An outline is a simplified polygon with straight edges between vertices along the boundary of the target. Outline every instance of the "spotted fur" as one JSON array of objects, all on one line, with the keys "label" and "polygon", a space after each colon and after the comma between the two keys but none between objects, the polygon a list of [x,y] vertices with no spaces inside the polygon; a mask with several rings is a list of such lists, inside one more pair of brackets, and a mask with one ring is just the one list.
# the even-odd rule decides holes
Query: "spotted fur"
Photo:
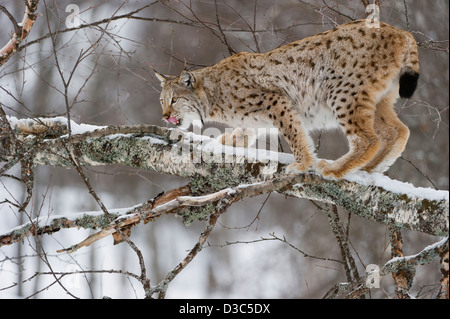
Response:
[{"label": "spotted fur", "polygon": [[[313,167],[324,176],[332,178],[341,178],[350,172],[359,169],[382,172],[386,171],[402,153],[409,136],[409,130],[398,118],[394,110],[394,104],[400,95],[410,97],[416,88],[419,69],[417,46],[412,34],[383,23],[377,28],[367,26],[365,20],[357,20],[317,35],[288,44],[266,53],[239,53],[227,58],[212,66],[190,72],[184,71],[178,77],[168,77],[157,74],[162,86],[161,99],[163,117],[185,129],[196,119],[199,124],[208,121],[221,122],[233,127],[244,128],[277,127],[292,149],[296,161],[288,167],[288,172],[301,173]],[[309,133],[314,130],[340,128],[349,141],[349,152],[333,162],[316,159]],[[222,137],[221,141],[226,144],[233,140]]]}]

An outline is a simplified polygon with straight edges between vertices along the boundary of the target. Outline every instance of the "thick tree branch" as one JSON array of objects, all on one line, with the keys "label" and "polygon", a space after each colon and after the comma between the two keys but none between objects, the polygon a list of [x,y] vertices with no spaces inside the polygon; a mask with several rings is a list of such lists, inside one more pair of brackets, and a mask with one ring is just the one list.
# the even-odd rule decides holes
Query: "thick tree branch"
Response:
[{"label": "thick tree branch", "polygon": [[[190,179],[193,194],[212,193],[226,188],[272,180],[283,177],[285,166],[294,160],[291,155],[262,150],[237,148],[222,145],[213,139],[177,130],[149,125],[105,127],[94,127],[72,123],[72,135],[71,144],[66,143],[67,136],[43,139],[42,134],[30,137],[30,126],[23,124],[32,121],[10,118],[11,126],[21,140],[21,149],[34,150],[34,164],[73,167],[64,145],[75,155],[82,166],[94,166],[112,164],[118,164],[152,170],[162,173],[176,175]],[[448,236],[448,216],[449,208],[447,191],[416,188],[409,184],[392,180],[385,176],[361,172],[343,180],[336,181],[326,180],[314,174],[297,175],[293,182],[273,190],[291,196],[311,199],[340,206],[362,217],[394,227],[419,231],[438,236]],[[0,139],[0,160],[8,162],[22,155],[13,143],[8,143],[8,134],[1,134]],[[39,125],[50,127],[52,120],[42,118]],[[26,132],[26,136],[21,136],[20,132]]]}]

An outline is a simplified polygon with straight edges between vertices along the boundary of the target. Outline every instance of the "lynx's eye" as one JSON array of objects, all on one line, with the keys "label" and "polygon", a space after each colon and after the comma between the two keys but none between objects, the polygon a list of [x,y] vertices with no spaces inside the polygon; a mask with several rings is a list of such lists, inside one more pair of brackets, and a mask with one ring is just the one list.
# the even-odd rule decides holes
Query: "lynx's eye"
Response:
[{"label": "lynx's eye", "polygon": [[176,97],[172,97],[170,103],[171,105],[175,103],[177,100],[177,98]]}]

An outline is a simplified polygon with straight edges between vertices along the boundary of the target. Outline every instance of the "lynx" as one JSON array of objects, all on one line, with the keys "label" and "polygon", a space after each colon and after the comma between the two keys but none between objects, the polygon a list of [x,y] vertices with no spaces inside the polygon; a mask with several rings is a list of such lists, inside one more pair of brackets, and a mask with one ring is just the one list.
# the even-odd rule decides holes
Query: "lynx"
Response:
[{"label": "lynx", "polygon": [[[401,154],[409,137],[409,130],[398,118],[393,105],[399,97],[410,98],[415,91],[419,75],[419,62],[416,42],[410,33],[381,22],[378,29],[366,25],[366,20],[357,20],[322,33],[293,42],[263,54],[242,52],[226,58],[214,65],[193,71],[184,71],[177,77],[156,74],[162,85],[160,99],[163,111],[163,119],[186,130],[195,120],[201,123],[208,121],[220,122],[238,128],[276,127],[289,144],[296,161],[287,167],[286,173],[301,173],[313,168],[324,177],[339,179],[351,172],[360,169],[370,172],[385,172]],[[308,132],[324,129],[328,130],[340,128],[348,139],[349,149],[345,155],[334,161],[316,159],[313,144]],[[220,136],[221,143],[237,145],[242,138],[242,130],[236,129],[231,136]]]}]

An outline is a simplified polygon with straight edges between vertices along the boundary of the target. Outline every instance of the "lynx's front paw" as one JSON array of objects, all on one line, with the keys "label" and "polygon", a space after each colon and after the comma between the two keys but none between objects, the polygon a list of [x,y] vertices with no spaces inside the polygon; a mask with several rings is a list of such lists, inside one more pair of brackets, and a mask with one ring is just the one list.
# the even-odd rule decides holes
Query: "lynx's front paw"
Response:
[{"label": "lynx's front paw", "polygon": [[308,163],[299,163],[295,162],[290,164],[286,167],[285,173],[286,171],[286,174],[299,174],[307,172],[310,166]]},{"label": "lynx's front paw", "polygon": [[226,132],[224,134],[220,135],[217,139],[221,144],[225,145],[234,146],[235,142],[234,141],[233,135],[230,134]]},{"label": "lynx's front paw", "polygon": [[223,145],[227,145],[237,147],[247,147],[251,146],[255,143],[256,139],[256,135],[254,129],[246,129],[236,128],[231,134],[226,132],[218,137],[219,142],[223,144]]}]

